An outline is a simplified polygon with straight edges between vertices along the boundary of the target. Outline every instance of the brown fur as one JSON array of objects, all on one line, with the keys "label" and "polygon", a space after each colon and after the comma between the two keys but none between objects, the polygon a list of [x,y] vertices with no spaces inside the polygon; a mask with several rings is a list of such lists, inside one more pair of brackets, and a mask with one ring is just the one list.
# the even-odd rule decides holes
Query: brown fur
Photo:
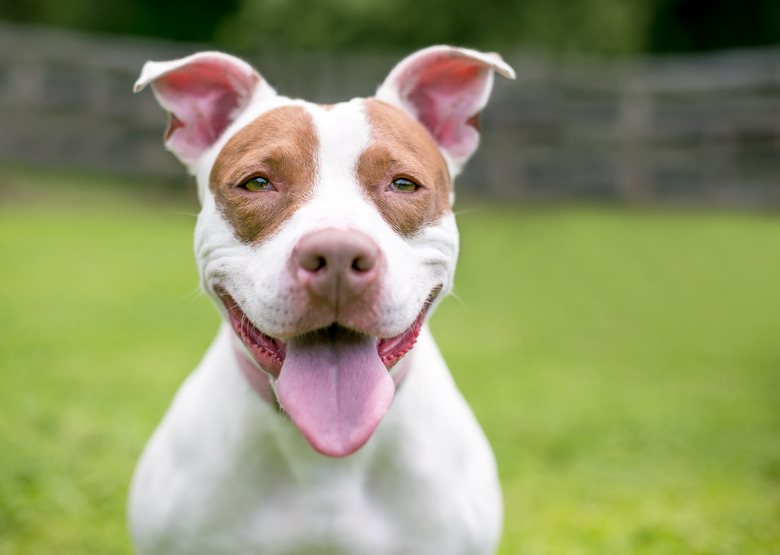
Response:
[{"label": "brown fur", "polygon": [[[242,242],[259,244],[265,241],[307,201],[315,185],[319,144],[316,129],[309,113],[302,106],[284,106],[265,113],[236,133],[226,144],[218,156],[210,174],[210,186],[220,210],[233,227],[236,235]],[[375,99],[367,99],[364,104],[371,135],[370,142],[360,156],[356,168],[358,181],[368,199],[375,204],[385,221],[402,235],[409,237],[450,210],[449,201],[451,182],[446,162],[429,134],[424,127],[400,109]],[[250,193],[240,185],[259,175],[268,179],[276,190]],[[388,190],[396,178],[408,178],[420,186],[415,192],[405,193]]]},{"label": "brown fur", "polygon": [[[265,113],[236,133],[227,143],[219,154],[210,174],[210,187],[223,214],[232,225],[238,238],[247,243],[263,243],[304,204],[315,184],[319,143],[312,118],[304,108],[299,106],[284,106]],[[250,192],[239,186],[250,179],[259,176],[267,178],[274,187],[274,191]]]},{"label": "brown fur", "polygon": [[[450,210],[450,199],[451,181],[445,160],[430,135],[423,126],[400,109],[375,99],[365,100],[366,113],[371,130],[371,141],[359,158],[357,172],[358,180],[368,196],[378,208],[382,216],[391,227],[407,237],[413,235],[426,225],[435,221]],[[421,186],[412,194],[387,190],[394,180],[401,177],[410,179]]]}]

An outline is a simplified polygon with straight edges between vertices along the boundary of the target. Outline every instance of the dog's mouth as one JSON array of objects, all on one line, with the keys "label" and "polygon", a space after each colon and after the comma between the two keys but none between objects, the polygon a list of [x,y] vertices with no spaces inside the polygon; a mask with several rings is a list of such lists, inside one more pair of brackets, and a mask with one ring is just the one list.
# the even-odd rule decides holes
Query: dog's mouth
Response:
[{"label": "dog's mouth", "polygon": [[[247,317],[240,306],[224,288],[216,287],[215,291],[226,308],[233,329],[248,349],[259,366],[274,378],[279,377],[287,353],[287,342],[272,337],[258,330]],[[378,356],[389,371],[414,346],[421,330],[427,311],[441,290],[439,285],[432,291],[412,325],[399,335],[389,338],[376,338],[376,348]],[[334,341],[340,337],[361,336],[361,332],[347,328],[337,323],[333,323],[329,326],[300,335],[298,338],[303,339]]]},{"label": "dog's mouth", "polygon": [[346,456],[359,449],[369,438],[392,402],[395,387],[389,371],[414,345],[420,333],[427,312],[440,290],[440,286],[433,290],[413,323],[402,334],[389,338],[377,338],[337,323],[281,341],[261,332],[247,317],[239,305],[225,289],[218,286],[215,290],[226,308],[232,327],[259,366],[272,377],[277,398],[281,406],[316,450],[328,456]]}]

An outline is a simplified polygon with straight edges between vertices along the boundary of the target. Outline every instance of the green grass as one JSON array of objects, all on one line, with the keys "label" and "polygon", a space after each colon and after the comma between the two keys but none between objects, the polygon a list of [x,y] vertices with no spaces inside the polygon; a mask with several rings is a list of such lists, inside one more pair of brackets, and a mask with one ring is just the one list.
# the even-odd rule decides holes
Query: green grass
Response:
[{"label": "green grass", "polygon": [[[444,302],[433,319],[434,332],[456,378],[490,438],[499,460],[507,517],[501,554],[780,554],[780,219],[762,214],[687,212],[572,207],[535,209],[483,205],[461,214],[462,252],[454,297]],[[0,205],[0,554],[130,554],[124,519],[125,492],[137,457],[180,382],[197,363],[218,326],[215,310],[196,292],[197,278],[191,250],[192,208],[164,202],[150,207],[117,188],[82,187],[78,196],[59,190],[60,180],[20,179],[28,193]]]}]

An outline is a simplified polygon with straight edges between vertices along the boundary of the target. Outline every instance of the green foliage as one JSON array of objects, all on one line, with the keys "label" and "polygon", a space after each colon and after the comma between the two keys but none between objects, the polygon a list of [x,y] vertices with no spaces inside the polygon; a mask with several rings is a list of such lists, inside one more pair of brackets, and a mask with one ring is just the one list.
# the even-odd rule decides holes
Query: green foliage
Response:
[{"label": "green foliage", "polygon": [[98,2],[91,0],[26,0],[22,2],[0,2],[0,19],[51,26],[72,28],[86,31],[135,34],[160,37],[176,40],[208,40],[213,36],[219,22],[225,15],[235,10],[239,0],[201,0],[195,4],[188,0],[137,0],[121,2]]},{"label": "green foliage", "polygon": [[237,13],[226,21],[221,37],[236,48],[260,51],[277,48],[365,48],[406,51],[436,43],[446,43],[492,49],[504,49],[519,45],[534,46],[563,51],[583,51],[609,53],[636,52],[642,48],[653,0],[583,0],[575,3],[562,0],[527,0],[520,2],[501,0],[422,0],[245,0]]},{"label": "green foliage", "polygon": [[775,0],[749,0],[737,2],[733,0],[659,0],[648,36],[647,49],[652,52],[680,52],[710,50],[767,45],[775,45],[780,43],[780,3]]},{"label": "green foliage", "polygon": [[218,36],[226,44],[238,49],[265,52],[276,48],[297,49],[374,49],[406,51],[436,43],[445,43],[500,50],[521,46],[538,48],[558,53],[624,55],[645,52],[675,52],[780,44],[780,4],[775,0],[593,0],[564,0],[418,0],[240,0],[239,9],[225,20]]},{"label": "green foliage", "polygon": [[[780,552],[780,371],[780,287],[780,221],[760,214],[702,213],[573,208],[539,210],[484,206],[460,214],[462,254],[456,281],[456,297],[443,302],[431,324],[457,381],[489,435],[498,457],[506,504],[506,528],[501,554],[759,554]],[[125,496],[134,463],[178,385],[199,360],[218,326],[216,311],[196,293],[197,278],[191,252],[194,207],[163,203],[152,208],[132,199],[126,182],[73,189],[62,177],[27,177],[16,179],[33,202],[2,202],[0,215],[0,554],[130,554],[124,519]]]},{"label": "green foliage", "polygon": [[622,55],[644,52],[673,52],[774,44],[780,43],[780,4],[775,0],[486,0],[205,0],[194,4],[185,0],[141,0],[119,3],[84,1],[31,0],[0,3],[0,19],[93,31],[136,34],[181,40],[214,41],[216,46],[253,54],[281,49],[378,49],[405,52],[430,44],[445,43],[505,51],[522,45],[560,53]]}]

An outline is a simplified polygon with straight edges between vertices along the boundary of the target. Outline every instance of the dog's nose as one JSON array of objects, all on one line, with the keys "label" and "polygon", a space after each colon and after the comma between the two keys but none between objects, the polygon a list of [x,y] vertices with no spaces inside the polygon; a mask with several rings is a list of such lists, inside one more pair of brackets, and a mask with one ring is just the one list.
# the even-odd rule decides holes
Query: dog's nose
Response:
[{"label": "dog's nose", "polygon": [[367,234],[354,230],[326,229],[307,234],[300,239],[293,252],[292,261],[296,279],[313,294],[326,299],[335,304],[341,303],[363,294],[377,280],[381,259],[380,248]]}]

